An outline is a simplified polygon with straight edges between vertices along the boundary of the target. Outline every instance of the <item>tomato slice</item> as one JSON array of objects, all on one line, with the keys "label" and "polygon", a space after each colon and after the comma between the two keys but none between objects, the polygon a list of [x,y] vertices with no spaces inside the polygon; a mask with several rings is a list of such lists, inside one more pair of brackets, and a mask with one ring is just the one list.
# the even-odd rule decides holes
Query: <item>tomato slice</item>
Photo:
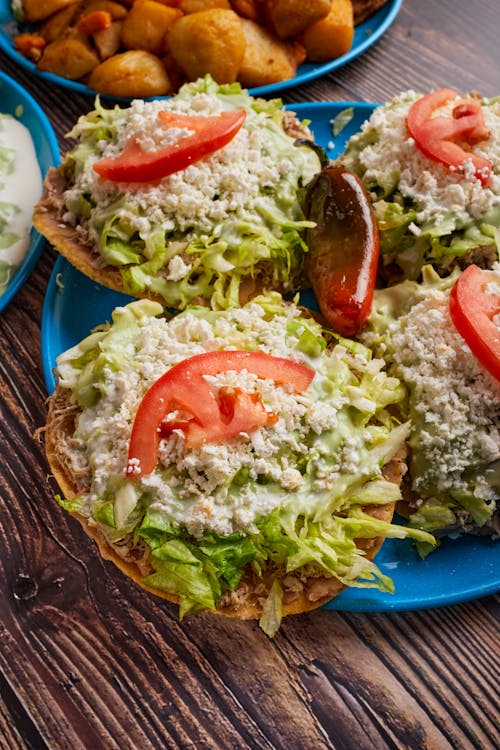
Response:
[{"label": "tomato slice", "polygon": [[450,314],[456,329],[464,339],[473,353],[485,368],[496,378],[500,381],[500,321],[494,321],[495,316],[500,318],[500,274],[490,271],[483,270],[475,265],[470,265],[462,273],[457,280],[450,294]]},{"label": "tomato slice", "polygon": [[474,166],[476,178],[485,186],[491,175],[493,166],[490,161],[464,148],[465,143],[471,146],[490,137],[490,133],[485,123],[483,110],[479,101],[473,99],[459,100],[453,109],[452,118],[441,115],[432,116],[436,110],[457,97],[457,92],[449,89],[440,89],[424,96],[412,104],[407,114],[407,127],[417,146],[424,155],[462,173],[465,169],[465,161],[470,160]]},{"label": "tomato slice", "polygon": [[370,314],[376,279],[379,255],[379,232],[370,199],[362,182],[356,175],[340,167],[330,167],[319,173],[308,186],[306,198],[308,218],[315,222],[315,227],[308,230],[306,240],[309,250],[306,256],[306,270],[322,313],[335,331],[345,336],[352,336],[359,332]]},{"label": "tomato slice", "polygon": [[182,170],[227,145],[242,127],[246,117],[246,111],[238,109],[225,111],[216,116],[188,116],[166,111],[160,112],[158,117],[165,126],[187,128],[193,132],[189,135],[181,138],[172,145],[152,151],[144,151],[135,139],[131,140],[117,157],[107,157],[95,163],[92,168],[103,178],[117,182],[156,182],[169,175]]},{"label": "tomato slice", "polygon": [[278,416],[266,410],[259,394],[250,394],[238,388],[221,388],[216,398],[221,421],[211,424],[209,430],[193,420],[186,432],[186,443],[192,447],[199,446],[206,442],[220,442],[243,433],[250,433],[261,427],[272,425],[278,421]]},{"label": "tomato slice", "polygon": [[[194,356],[178,363],[157,380],[147,392],[142,400],[135,417],[130,440],[126,474],[131,480],[150,474],[156,467],[158,447],[162,434],[170,434],[175,428],[184,431],[186,447],[196,447],[206,443],[222,441],[276,422],[276,416],[265,409],[259,394],[249,394],[238,388],[221,388],[214,399],[204,376],[209,375],[213,376],[226,371],[249,371],[264,379],[269,379],[278,384],[291,386],[294,392],[300,393],[306,390],[314,376],[314,370],[294,361],[257,352],[235,350],[210,352]],[[168,414],[180,410],[181,416],[169,421],[164,420]]]}]

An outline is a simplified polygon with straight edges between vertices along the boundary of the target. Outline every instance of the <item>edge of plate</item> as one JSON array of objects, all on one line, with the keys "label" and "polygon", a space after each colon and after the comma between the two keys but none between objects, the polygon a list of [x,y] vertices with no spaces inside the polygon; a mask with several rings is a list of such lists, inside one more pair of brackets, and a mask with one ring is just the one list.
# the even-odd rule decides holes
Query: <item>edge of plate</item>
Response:
[{"label": "edge of plate", "polygon": [[[26,89],[4,72],[0,70],[0,82],[10,88],[14,95],[19,97],[19,103],[24,109],[23,115],[28,110],[35,120],[39,124],[50,154],[50,162],[47,167],[59,165],[60,159],[60,152],[56,136],[50,121],[41,107]],[[0,297],[0,313],[7,306],[27,280],[37,263],[43,251],[45,244],[45,238],[32,227],[30,245],[25,257],[14,274],[5,291]],[[43,180],[46,171],[40,163],[37,150],[37,160],[40,166]],[[27,126],[33,139],[32,129]],[[21,115],[19,119],[22,123],[23,119]],[[2,105],[0,102],[0,110]]]}]

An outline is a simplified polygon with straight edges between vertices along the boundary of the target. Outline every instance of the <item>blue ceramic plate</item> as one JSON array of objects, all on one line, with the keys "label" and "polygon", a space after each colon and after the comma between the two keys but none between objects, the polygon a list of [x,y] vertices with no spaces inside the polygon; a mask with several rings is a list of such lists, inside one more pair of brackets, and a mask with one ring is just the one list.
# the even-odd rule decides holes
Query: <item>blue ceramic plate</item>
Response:
[{"label": "blue ceramic plate", "polygon": [[[28,128],[34,143],[38,161],[43,176],[50,166],[56,166],[59,162],[59,150],[55,134],[45,114],[33,98],[17,83],[8,76],[0,71],[0,113],[12,115]],[[35,266],[42,252],[45,242],[44,238],[32,228],[30,246],[24,260],[17,269],[4,293],[0,297],[0,312],[4,309],[25,282]]]},{"label": "blue ceramic plate", "polygon": [[[440,547],[424,560],[420,560],[410,542],[398,540],[386,540],[376,559],[382,571],[393,579],[396,592],[391,595],[368,589],[349,588],[327,605],[328,609],[378,612],[411,610],[452,604],[500,591],[500,542],[478,537],[455,540],[445,540]],[[111,319],[111,311],[115,306],[127,303],[132,298],[108,290],[83,276],[63,259],[59,258],[55,265],[48,287],[42,318],[42,360],[48,392],[52,392],[55,383],[52,371],[58,354],[77,343],[96,326]],[[330,158],[343,151],[346,139],[356,132],[375,107],[371,104],[322,102],[311,104],[296,104],[292,109],[303,119],[310,119],[316,140],[326,148]],[[347,121],[341,132],[334,136],[333,127]]]},{"label": "blue ceramic plate", "polygon": [[[380,38],[392,23],[400,10],[403,0],[391,0],[360,25],[356,27],[352,46],[348,53],[332,61],[325,63],[304,63],[297,69],[297,74],[293,79],[270,85],[249,89],[253,95],[275,95],[279,92],[291,87],[304,84],[338,68],[360,55]],[[14,19],[10,7],[10,0],[0,0],[0,46],[8,56],[26,69],[50,82],[60,85],[82,94],[95,96],[95,91],[82,83],[69,80],[53,74],[38,71],[35,64],[24,57],[15,50],[12,41]]]}]

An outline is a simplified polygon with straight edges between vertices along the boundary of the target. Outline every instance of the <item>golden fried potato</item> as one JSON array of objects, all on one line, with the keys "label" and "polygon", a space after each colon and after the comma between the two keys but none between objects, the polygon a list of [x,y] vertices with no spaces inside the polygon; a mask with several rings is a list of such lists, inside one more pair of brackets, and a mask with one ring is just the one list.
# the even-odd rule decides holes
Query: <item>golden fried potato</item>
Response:
[{"label": "golden fried potato", "polygon": [[354,33],[353,12],[351,0],[334,0],[331,10],[327,17],[318,21],[305,30],[300,39],[306,49],[308,59],[313,62],[323,62],[337,58],[349,51],[351,47]]},{"label": "golden fried potato", "polygon": [[79,0],[24,0],[22,2],[25,20],[31,23],[46,19],[53,14],[70,5],[77,3]]},{"label": "golden fried potato", "polygon": [[67,28],[62,35],[46,47],[37,66],[39,70],[52,73],[71,80],[77,80],[88,74],[99,62],[98,55],[89,42],[87,37],[76,28]]},{"label": "golden fried potato", "polygon": [[123,21],[113,21],[110,27],[96,32],[92,36],[101,61],[106,59],[116,54],[120,48],[121,42],[121,36]]},{"label": "golden fried potato", "polygon": [[264,10],[263,3],[259,0],[230,0],[230,4],[232,8],[240,17],[249,19],[262,25],[265,25]]},{"label": "golden fried potato", "polygon": [[352,0],[353,7],[354,25],[357,26],[373,14],[387,2],[387,0]]},{"label": "golden fried potato", "polygon": [[246,42],[244,57],[238,73],[238,79],[244,87],[262,86],[289,79],[295,76],[297,67],[293,46],[284,42],[261,26],[250,20],[242,18],[241,22]]},{"label": "golden fried potato", "polygon": [[219,84],[235,82],[241,65],[245,50],[245,39],[240,18],[232,10],[210,9],[183,16],[175,23],[168,35],[168,46],[172,56],[189,80],[194,80],[209,73]]},{"label": "golden fried potato", "polygon": [[127,14],[127,9],[120,3],[113,0],[87,0],[83,6],[81,15],[84,16],[96,11],[104,11],[108,12],[113,20],[123,20]]},{"label": "golden fried potato", "polygon": [[228,0],[181,0],[178,7],[182,12],[184,14],[188,14],[214,8],[231,9],[231,6]]},{"label": "golden fried potato", "polygon": [[[268,0],[267,9],[270,21],[277,35],[282,39],[295,37],[312,24],[322,18],[327,16],[332,6],[332,0],[282,0]],[[337,0],[333,0],[334,6]]]},{"label": "golden fried potato", "polygon": [[[154,0],[157,2],[165,6],[174,7],[179,7],[179,0]],[[141,0],[120,0],[123,4],[131,8],[135,3]]]},{"label": "golden fried potato", "polygon": [[[135,0],[120,0],[121,4],[128,8],[132,7],[132,4],[133,6]],[[174,5],[176,4],[175,0],[171,0],[173,1],[165,4],[168,4]],[[160,1],[162,0],[157,0]]]},{"label": "golden fried potato", "polygon": [[166,35],[169,30],[182,15],[179,9],[167,6],[153,0],[137,0],[127,15],[122,28],[122,44],[127,49],[138,49],[145,50],[157,55],[161,55],[166,52]]},{"label": "golden fried potato", "polygon": [[81,6],[82,5],[78,3],[67,6],[49,17],[41,26],[38,33],[49,43],[54,41],[71,25],[78,14]]},{"label": "golden fried potato", "polygon": [[90,75],[88,81],[88,85],[97,91],[111,96],[138,98],[164,95],[170,92],[170,82],[165,69],[160,59],[151,53],[143,50],[129,50],[129,51],[115,55],[96,66]]}]

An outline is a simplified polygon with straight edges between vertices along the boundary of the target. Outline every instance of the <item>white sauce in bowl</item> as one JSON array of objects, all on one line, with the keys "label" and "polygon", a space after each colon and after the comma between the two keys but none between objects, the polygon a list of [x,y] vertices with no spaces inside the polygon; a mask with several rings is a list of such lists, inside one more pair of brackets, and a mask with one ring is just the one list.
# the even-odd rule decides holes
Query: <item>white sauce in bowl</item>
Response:
[{"label": "white sauce in bowl", "polygon": [[15,270],[22,262],[29,248],[33,209],[42,194],[42,177],[30,131],[22,124],[10,115],[0,114],[0,295],[4,292]]}]

